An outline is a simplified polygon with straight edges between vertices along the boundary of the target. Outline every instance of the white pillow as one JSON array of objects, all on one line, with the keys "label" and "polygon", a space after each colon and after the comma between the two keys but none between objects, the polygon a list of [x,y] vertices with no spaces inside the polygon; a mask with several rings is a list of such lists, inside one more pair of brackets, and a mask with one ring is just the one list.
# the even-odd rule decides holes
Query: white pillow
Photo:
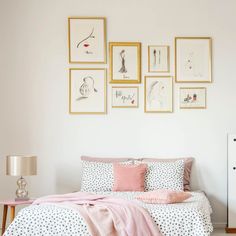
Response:
[{"label": "white pillow", "polygon": [[[114,181],[113,172],[113,163],[100,162],[92,161],[82,161],[82,174],[81,191],[86,192],[101,192],[112,191]],[[126,162],[122,162],[122,164],[130,164],[133,162],[131,161],[124,161]]]},{"label": "white pillow", "polygon": [[151,191],[159,189],[163,189],[178,190],[183,191],[183,187],[184,167],[184,160],[177,160],[179,161],[171,162],[147,162],[148,167],[145,178],[145,191]]}]

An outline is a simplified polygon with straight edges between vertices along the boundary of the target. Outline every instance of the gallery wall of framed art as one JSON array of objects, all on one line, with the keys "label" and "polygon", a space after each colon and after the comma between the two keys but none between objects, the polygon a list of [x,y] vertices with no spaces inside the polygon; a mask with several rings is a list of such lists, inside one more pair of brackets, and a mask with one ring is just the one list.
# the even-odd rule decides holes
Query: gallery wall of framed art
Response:
[{"label": "gallery wall of framed art", "polygon": [[[139,104],[140,96],[143,96],[144,100],[143,111],[146,113],[173,113],[175,104],[175,90],[179,98],[177,110],[198,109],[206,109],[206,99],[207,87],[195,86],[195,84],[204,83],[212,83],[212,41],[211,37],[200,36],[194,37],[175,37],[173,40],[174,50],[172,50],[172,45],[158,43],[158,38],[155,44],[145,45],[141,42],[130,41],[120,42],[107,42],[106,27],[107,20],[106,17],[93,17],[68,17],[68,41],[69,63],[79,65],[69,69],[69,114],[107,114],[107,100],[109,100],[110,108],[140,108]],[[178,84],[190,83],[194,86],[178,86]],[[95,68],[89,65],[98,64]],[[142,71],[144,67],[148,67],[146,71]],[[142,61],[147,62],[147,65],[143,65]],[[170,58],[174,58],[174,63],[172,63]],[[110,72],[107,79],[107,70]],[[107,52],[107,44],[110,51]],[[109,63],[107,65],[107,53]],[[107,89],[111,91],[107,95]],[[174,76],[171,75],[174,70]],[[145,60],[142,59],[147,56]]]}]

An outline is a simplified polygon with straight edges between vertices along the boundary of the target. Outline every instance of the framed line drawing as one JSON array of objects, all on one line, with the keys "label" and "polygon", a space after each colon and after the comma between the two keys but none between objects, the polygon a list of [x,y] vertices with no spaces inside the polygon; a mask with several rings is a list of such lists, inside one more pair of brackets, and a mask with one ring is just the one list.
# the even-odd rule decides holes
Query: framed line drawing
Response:
[{"label": "framed line drawing", "polygon": [[110,62],[110,83],[127,83],[125,84],[141,83],[141,43],[137,42],[110,42],[109,44]]},{"label": "framed line drawing", "polygon": [[176,82],[197,83],[195,82],[204,83],[208,83],[212,82],[211,68],[212,60],[211,61],[212,55],[212,39],[209,37],[176,37],[175,40],[175,78]]},{"label": "framed line drawing", "polygon": [[138,108],[139,92],[139,88],[136,86],[114,86],[112,88],[112,108]]},{"label": "framed line drawing", "polygon": [[106,90],[106,69],[96,68],[70,68],[69,71],[69,114],[105,114],[107,105],[106,96],[107,91]]},{"label": "framed line drawing", "polygon": [[69,52],[69,63],[106,63],[106,18],[102,17],[69,17],[68,20],[68,30]]},{"label": "framed line drawing", "polygon": [[180,108],[183,109],[205,109],[206,107],[206,88],[204,87],[181,87],[180,90],[179,94],[180,98]]},{"label": "framed line drawing", "polygon": [[169,72],[170,59],[169,50],[169,46],[165,45],[157,46],[153,45],[149,45],[151,46],[148,46],[148,72]]},{"label": "framed line drawing", "polygon": [[144,109],[146,113],[158,113],[173,112],[173,78],[170,76],[145,76],[144,95],[144,100],[145,98],[144,105]]}]

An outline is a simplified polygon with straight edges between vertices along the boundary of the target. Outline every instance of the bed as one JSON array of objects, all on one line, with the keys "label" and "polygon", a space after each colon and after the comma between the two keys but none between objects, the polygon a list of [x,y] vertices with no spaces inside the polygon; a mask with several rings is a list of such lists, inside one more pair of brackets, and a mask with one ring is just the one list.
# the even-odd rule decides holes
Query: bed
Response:
[{"label": "bed", "polygon": [[[191,192],[192,197],[183,203],[173,204],[146,204],[134,199],[134,197],[140,194],[139,192],[99,192],[98,194],[110,195],[136,201],[139,204],[146,208],[158,226],[162,234],[166,236],[206,236],[210,235],[213,229],[210,217],[212,211],[208,200],[203,192]],[[86,224],[80,214],[72,209],[65,208],[60,206],[47,204],[43,205],[34,205],[21,210],[13,222],[9,227],[3,236],[18,236],[22,235],[27,236],[86,236],[90,236]]]},{"label": "bed", "polygon": [[[137,191],[123,191],[125,190],[114,191],[114,187],[116,182],[116,178],[114,166],[114,160],[118,162],[122,162],[122,169],[125,165],[130,166],[135,165],[142,166],[132,161],[132,165],[130,165],[130,159],[106,159],[106,161],[87,157],[82,159],[83,167],[83,171],[81,191],[123,199],[131,201],[145,208],[158,227],[163,236],[209,236],[213,230],[211,219],[212,210],[209,202],[204,192],[200,191],[190,192],[192,196],[183,202],[172,204],[150,204],[137,200],[137,196],[145,192],[150,192],[156,189],[161,189],[190,190],[190,178],[192,159],[171,160],[165,161],[159,159],[153,162],[153,158],[147,165],[147,171],[144,173],[143,180],[145,187],[142,192]],[[4,236],[91,236],[85,221],[80,212],[72,208],[61,205],[48,203],[39,205],[32,205],[20,211],[15,219],[5,232]]]}]

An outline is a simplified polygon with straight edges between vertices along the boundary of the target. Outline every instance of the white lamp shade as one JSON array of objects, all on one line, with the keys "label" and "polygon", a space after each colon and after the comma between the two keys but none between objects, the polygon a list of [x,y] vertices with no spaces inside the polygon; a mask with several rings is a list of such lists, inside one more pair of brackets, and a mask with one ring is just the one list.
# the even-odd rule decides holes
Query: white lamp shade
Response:
[{"label": "white lamp shade", "polygon": [[7,156],[6,159],[6,175],[15,176],[21,176],[36,175],[37,173],[37,157],[35,156]]}]

